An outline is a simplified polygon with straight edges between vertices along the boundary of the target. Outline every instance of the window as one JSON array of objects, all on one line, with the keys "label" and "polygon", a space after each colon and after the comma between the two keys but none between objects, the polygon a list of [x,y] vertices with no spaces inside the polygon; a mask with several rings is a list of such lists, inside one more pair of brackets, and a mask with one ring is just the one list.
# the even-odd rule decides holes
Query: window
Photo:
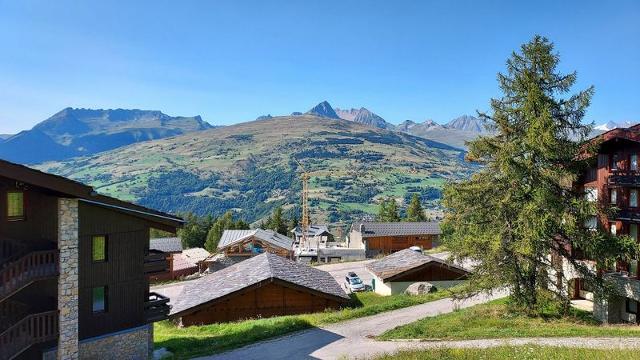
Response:
[{"label": "window", "polygon": [[106,312],[107,308],[107,287],[94,287],[92,290],[92,311],[95,313]]},{"label": "window", "polygon": [[634,154],[630,156],[630,170],[633,171],[637,171],[638,169],[638,165],[637,156],[638,155]]},{"label": "window", "polygon": [[633,239],[637,241],[638,239],[638,225],[636,224],[630,224],[629,230],[629,234]]},{"label": "window", "polygon": [[618,168],[618,162],[619,158],[618,154],[613,154],[612,156],[611,165],[610,169],[613,170],[617,170]]},{"label": "window", "polygon": [[20,191],[11,191],[7,193],[7,217],[11,220],[20,220],[24,219],[24,193]]},{"label": "window", "polygon": [[585,199],[588,201],[594,202],[597,201],[598,193],[598,192],[597,188],[585,188]]},{"label": "window", "polygon": [[610,231],[612,235],[616,235],[617,233],[617,227],[615,223],[614,223],[610,225]]},{"label": "window", "polygon": [[632,207],[638,207],[638,190],[636,189],[631,189],[630,191],[629,202],[629,206]]},{"label": "window", "polygon": [[611,189],[610,194],[610,203],[612,204],[616,204],[617,202],[617,190],[615,189]]},{"label": "window", "polygon": [[597,228],[597,216],[592,216],[588,218],[585,223],[585,227],[590,230],[596,230]]},{"label": "window", "polygon": [[103,234],[98,236],[92,236],[92,260],[95,262],[103,262],[107,260],[107,238]]},{"label": "window", "polygon": [[637,314],[638,312],[638,302],[632,299],[628,298],[626,298],[626,312],[632,314]]}]

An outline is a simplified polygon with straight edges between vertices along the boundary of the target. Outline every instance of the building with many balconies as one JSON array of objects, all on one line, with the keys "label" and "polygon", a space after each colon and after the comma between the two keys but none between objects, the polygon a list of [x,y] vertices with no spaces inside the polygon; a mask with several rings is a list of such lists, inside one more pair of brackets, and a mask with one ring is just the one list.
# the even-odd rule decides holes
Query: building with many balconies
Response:
[{"label": "building with many balconies", "polygon": [[166,254],[149,252],[149,232],[151,227],[173,232],[182,224],[182,220],[173,216],[98,194],[90,187],[65,178],[45,173],[23,166],[0,160],[0,359],[57,359],[147,358],[153,347],[153,322],[166,319],[169,313],[168,298],[149,291],[149,275],[167,270]]},{"label": "building with many balconies", "polygon": [[[590,141],[598,148],[588,156],[594,157],[593,166],[586,171],[575,186],[584,191],[588,199],[598,202],[598,208],[611,211],[601,211],[590,220],[588,226],[617,235],[628,235],[637,241],[640,222],[639,192],[640,188],[640,170],[638,160],[640,153],[640,124],[627,128],[617,128],[600,135]],[[605,298],[595,296],[588,285],[581,279],[577,271],[571,267],[565,259],[556,259],[557,266],[562,269],[564,278],[568,280],[567,293],[572,299],[585,299],[593,301],[594,315],[597,319],[607,323],[627,322],[638,323],[640,319],[637,315],[640,299],[640,276],[637,259],[628,261],[618,260],[615,266],[610,269],[596,270],[595,262],[586,259],[582,262],[594,271],[600,271],[602,275],[611,280],[617,285],[619,293]],[[580,249],[573,249],[575,253]]]}]

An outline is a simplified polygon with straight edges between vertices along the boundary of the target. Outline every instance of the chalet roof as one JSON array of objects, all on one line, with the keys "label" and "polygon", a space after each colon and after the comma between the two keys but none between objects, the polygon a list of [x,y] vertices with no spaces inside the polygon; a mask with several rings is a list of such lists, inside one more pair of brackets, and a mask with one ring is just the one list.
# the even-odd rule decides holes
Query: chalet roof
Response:
[{"label": "chalet roof", "polygon": [[440,222],[360,222],[352,225],[352,231],[362,232],[362,238],[385,236],[399,236],[422,235],[441,235]]},{"label": "chalet roof", "polygon": [[[327,226],[325,225],[310,225],[307,234],[308,237],[312,237],[324,235],[330,235],[330,233]],[[296,226],[295,228],[290,231],[297,237],[303,236],[302,235],[302,229],[300,226]]]},{"label": "chalet roof", "polygon": [[366,265],[368,270],[383,280],[389,279],[408,271],[422,267],[428,264],[436,264],[468,274],[469,272],[463,268],[456,265],[450,264],[443,260],[432,256],[426,255],[410,249],[406,249],[387,256],[379,260],[370,263]]},{"label": "chalet roof", "polygon": [[127,202],[114,198],[96,193],[92,187],[76,181],[60,176],[44,172],[22,165],[0,159],[0,176],[16,180],[20,182],[48,190],[61,196],[70,196],[78,199],[83,202],[113,209],[119,211],[128,213],[134,216],[140,217],[153,222],[158,225],[163,230],[173,231],[178,227],[182,226],[185,221],[176,216]]},{"label": "chalet roof", "polygon": [[210,256],[210,253],[206,250],[202,248],[189,248],[191,249],[187,249],[183,250],[182,255],[189,261],[194,264],[198,264],[199,262],[203,261],[208,257]]},{"label": "chalet roof", "polygon": [[193,262],[182,253],[177,253],[173,255],[173,264],[172,271],[175,272],[183,270],[197,268],[197,264]]},{"label": "chalet roof", "polygon": [[292,248],[293,240],[272,230],[254,229],[252,230],[225,230],[218,244],[218,249],[223,249],[231,245],[243,242],[244,241],[253,237],[278,247],[283,248],[288,250]]},{"label": "chalet roof", "polygon": [[188,283],[183,288],[172,307],[170,315],[174,316],[194,311],[205,304],[221,300],[239,291],[264,282],[280,281],[308,289],[313,292],[324,294],[331,297],[349,300],[348,296],[332,276],[326,272],[285,258],[271,253],[263,253]]},{"label": "chalet roof", "polygon": [[179,253],[183,251],[182,244],[180,238],[176,237],[167,237],[163,238],[156,238],[150,240],[149,249],[151,250],[155,250],[167,253]]}]

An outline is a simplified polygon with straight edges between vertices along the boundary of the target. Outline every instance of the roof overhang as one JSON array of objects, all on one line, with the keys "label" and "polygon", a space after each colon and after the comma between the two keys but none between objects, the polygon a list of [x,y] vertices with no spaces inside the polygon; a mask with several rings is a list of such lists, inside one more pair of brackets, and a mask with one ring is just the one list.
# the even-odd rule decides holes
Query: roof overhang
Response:
[{"label": "roof overhang", "polygon": [[272,283],[288,287],[292,289],[309,292],[315,295],[344,303],[351,300],[349,297],[341,297],[333,294],[322,292],[273,277],[268,278],[260,281],[237,290],[216,298],[210,300],[173,314],[169,316],[172,319],[178,318],[190,314],[218,303],[254,290]]}]

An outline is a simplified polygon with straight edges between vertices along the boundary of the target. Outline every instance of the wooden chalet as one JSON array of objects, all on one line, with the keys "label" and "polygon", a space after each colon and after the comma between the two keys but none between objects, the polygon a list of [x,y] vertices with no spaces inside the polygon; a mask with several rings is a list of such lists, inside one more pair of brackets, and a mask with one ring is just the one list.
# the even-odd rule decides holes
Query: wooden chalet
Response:
[{"label": "wooden chalet", "polygon": [[149,275],[166,270],[168,265],[164,255],[149,253],[149,239],[150,227],[173,232],[184,223],[181,218],[98,194],[89,186],[61,177],[35,170],[28,167],[0,160],[0,359],[58,358],[63,359],[104,358],[108,353],[110,358],[146,358],[152,349],[152,322],[167,318],[169,311],[167,298],[149,291]]},{"label": "wooden chalet", "polygon": [[261,254],[265,252],[276,254],[285,257],[290,257],[292,254],[292,248],[293,240],[286,236],[280,234],[271,230],[256,229],[252,230],[225,230],[218,244],[218,251],[225,254],[228,257],[249,257]]},{"label": "wooden chalet", "polygon": [[423,282],[428,283],[437,289],[442,288],[448,288],[456,285],[467,279],[469,272],[463,268],[449,263],[433,256],[425,255],[420,252],[410,249],[405,249],[368,264],[366,266],[368,271],[372,274],[373,278],[372,286],[375,292],[381,295],[403,294],[407,288],[413,284],[419,282]]},{"label": "wooden chalet", "polygon": [[366,256],[371,257],[381,254],[390,254],[413,246],[417,246],[423,249],[431,249],[438,240],[441,233],[439,222],[360,222],[352,225],[349,237],[349,248],[365,248]]},{"label": "wooden chalet", "polygon": [[317,312],[329,308],[339,308],[348,302],[350,298],[332,276],[326,272],[285,258],[271,253],[263,253],[196,280],[191,281],[184,285],[180,294],[172,304],[170,318],[182,326],[198,325],[233,321],[250,318]]}]

